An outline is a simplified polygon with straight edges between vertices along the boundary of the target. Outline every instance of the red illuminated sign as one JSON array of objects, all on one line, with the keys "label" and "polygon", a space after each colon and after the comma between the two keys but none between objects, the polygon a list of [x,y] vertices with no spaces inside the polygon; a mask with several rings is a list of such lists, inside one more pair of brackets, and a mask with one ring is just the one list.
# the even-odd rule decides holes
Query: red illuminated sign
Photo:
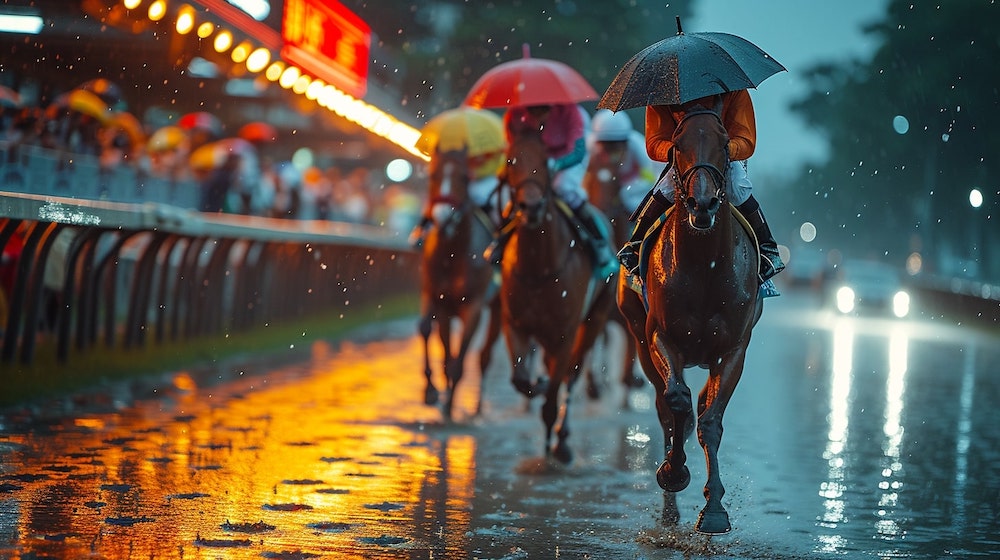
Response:
[{"label": "red illuminated sign", "polygon": [[282,27],[282,35],[284,42],[281,53],[282,58],[292,64],[357,98],[363,97],[367,88],[367,81],[371,33],[367,24],[336,0],[285,0]]}]

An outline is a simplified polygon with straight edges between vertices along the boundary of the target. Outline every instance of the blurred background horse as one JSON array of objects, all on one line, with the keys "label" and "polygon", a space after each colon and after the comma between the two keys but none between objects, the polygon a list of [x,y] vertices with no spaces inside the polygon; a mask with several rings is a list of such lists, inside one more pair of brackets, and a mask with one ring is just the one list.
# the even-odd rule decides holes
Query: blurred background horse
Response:
[{"label": "blurred background horse", "polygon": [[[423,259],[419,331],[423,338],[425,361],[425,404],[438,403],[439,393],[432,380],[429,340],[435,324],[444,351],[443,368],[446,381],[446,394],[442,408],[445,419],[451,419],[456,389],[463,376],[465,357],[482,318],[484,309],[492,307],[488,329],[480,357],[480,373],[485,376],[491,361],[492,351],[500,331],[493,266],[481,256],[493,237],[493,223],[481,208],[470,199],[468,190],[471,178],[466,149],[432,153],[430,164],[429,201],[433,223],[423,244]],[[453,339],[452,322],[458,320],[457,344]],[[482,410],[482,390],[475,409],[478,416]]]},{"label": "blurred background horse", "polygon": [[[592,261],[568,217],[569,208],[563,208],[553,188],[540,131],[528,129],[511,139],[505,178],[512,192],[513,231],[502,256],[502,277],[500,295],[502,324],[513,368],[512,384],[529,398],[545,392],[541,414],[546,431],[545,453],[564,463],[571,462],[572,454],[566,442],[570,432],[568,423],[570,396],[595,340],[603,331],[614,306],[613,283],[594,277]],[[531,357],[536,346],[540,349],[548,378],[532,380]],[[557,444],[551,447],[552,432],[558,421]],[[567,388],[562,403],[560,395],[563,385]]]}]

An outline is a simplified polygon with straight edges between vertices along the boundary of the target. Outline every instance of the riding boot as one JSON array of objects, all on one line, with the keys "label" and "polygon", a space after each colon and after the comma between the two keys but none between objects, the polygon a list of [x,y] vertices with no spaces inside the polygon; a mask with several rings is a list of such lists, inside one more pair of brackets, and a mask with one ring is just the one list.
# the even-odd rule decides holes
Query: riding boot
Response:
[{"label": "riding boot", "polygon": [[610,240],[607,236],[607,231],[598,224],[594,208],[591,204],[584,203],[573,210],[574,217],[582,227],[584,240],[591,255],[598,276],[604,277],[613,274],[616,267],[613,266],[615,255],[610,244]]},{"label": "riding boot", "polygon": [[640,251],[642,242],[648,231],[666,210],[672,206],[672,202],[659,190],[652,189],[632,218],[635,224],[631,237],[623,246],[616,256],[629,274],[637,275],[640,262]]},{"label": "riding boot", "polygon": [[751,226],[757,238],[760,257],[759,279],[764,297],[773,297],[780,294],[770,279],[785,268],[779,253],[777,244],[755,198],[751,195],[749,199],[737,208]]},{"label": "riding boot", "polygon": [[433,220],[427,216],[423,216],[420,221],[411,232],[408,239],[410,246],[416,249],[422,247]]}]

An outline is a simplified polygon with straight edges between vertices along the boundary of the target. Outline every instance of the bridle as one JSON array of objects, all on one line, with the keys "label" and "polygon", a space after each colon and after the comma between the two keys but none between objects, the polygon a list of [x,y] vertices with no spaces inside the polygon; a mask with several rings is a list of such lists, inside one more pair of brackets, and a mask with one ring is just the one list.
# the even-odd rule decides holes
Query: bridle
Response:
[{"label": "bridle", "polygon": [[[465,215],[471,211],[473,205],[468,195],[461,199],[453,195],[449,189],[448,193],[444,194],[440,192],[430,198],[429,203],[432,207],[438,204],[445,204],[449,205],[454,209],[443,222],[437,224],[438,229],[447,237],[452,237],[455,232],[455,227],[461,222]],[[466,190],[468,190],[468,184],[472,177],[466,177]],[[444,182],[443,178],[439,184]],[[443,163],[441,167],[446,166]],[[436,170],[435,173],[441,172]]]},{"label": "bridle", "polygon": [[[728,164],[729,160],[728,147],[726,145],[726,164],[724,170],[712,163],[706,161],[698,162],[683,171],[678,171],[676,163],[677,159],[674,154],[670,154],[671,168],[675,176],[675,201],[683,200],[688,191],[688,184],[699,170],[703,170],[707,172],[715,187],[716,196],[721,205],[726,199],[726,187],[729,168]],[[698,115],[711,114],[723,127],[721,118],[718,112],[707,109],[699,109],[692,111],[686,112],[677,124],[672,138],[674,144],[670,151],[677,150],[676,139],[684,130],[684,125],[689,118]]]}]

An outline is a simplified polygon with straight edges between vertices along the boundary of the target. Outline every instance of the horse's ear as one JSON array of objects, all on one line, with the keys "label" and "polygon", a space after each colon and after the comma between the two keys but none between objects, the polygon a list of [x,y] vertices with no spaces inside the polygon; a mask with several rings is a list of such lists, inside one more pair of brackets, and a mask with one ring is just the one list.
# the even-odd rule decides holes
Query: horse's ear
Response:
[{"label": "horse's ear", "polygon": [[723,106],[723,97],[720,93],[714,96],[715,100],[713,111],[718,115],[722,116]]}]

